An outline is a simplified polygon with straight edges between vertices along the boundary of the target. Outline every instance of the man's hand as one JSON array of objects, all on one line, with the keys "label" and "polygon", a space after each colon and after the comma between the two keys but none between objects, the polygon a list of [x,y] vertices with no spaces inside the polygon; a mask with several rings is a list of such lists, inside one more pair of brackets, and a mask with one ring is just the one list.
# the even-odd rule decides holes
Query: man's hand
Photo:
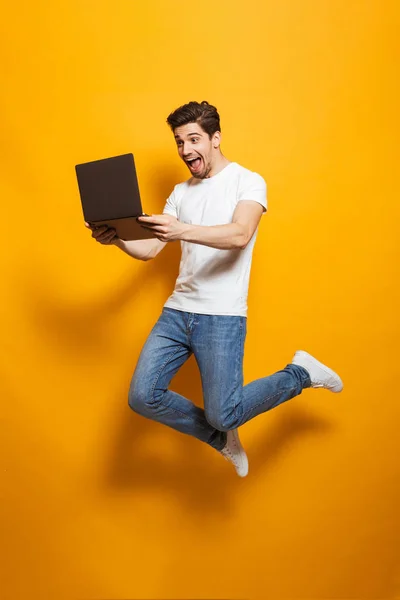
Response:
[{"label": "man's hand", "polygon": [[115,229],[106,226],[96,227],[92,227],[89,223],[85,222],[85,226],[92,231],[92,237],[101,244],[108,245],[116,244],[119,239],[116,233]]},{"label": "man's hand", "polygon": [[141,216],[137,219],[141,226],[153,232],[156,238],[163,242],[168,242],[178,240],[180,240],[187,227],[184,223],[180,222],[177,218],[167,214],[163,214],[161,215],[154,215],[147,217]]}]

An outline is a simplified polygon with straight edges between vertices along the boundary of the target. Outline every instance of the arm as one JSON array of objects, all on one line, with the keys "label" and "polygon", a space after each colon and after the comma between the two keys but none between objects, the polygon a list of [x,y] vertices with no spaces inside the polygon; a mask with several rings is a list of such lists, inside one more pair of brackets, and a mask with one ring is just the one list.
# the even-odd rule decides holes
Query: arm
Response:
[{"label": "arm", "polygon": [[260,203],[250,200],[242,200],[237,205],[232,218],[232,222],[227,224],[212,226],[193,225],[182,223],[169,215],[156,215],[149,217],[138,217],[141,223],[156,234],[158,240],[165,242],[179,240],[208,246],[219,249],[244,249],[254,234],[263,213],[263,207]]},{"label": "arm", "polygon": [[146,261],[153,258],[165,247],[166,243],[156,238],[152,239],[148,239],[127,241],[121,240],[116,234],[115,229],[106,226],[96,227],[91,227],[89,223],[85,222],[86,227],[92,231],[92,237],[98,242],[104,245],[112,245],[116,246],[130,256],[136,259]]},{"label": "arm", "polygon": [[166,245],[166,242],[163,242],[158,239],[152,239],[125,241],[117,238],[113,244],[130,256],[138,260],[147,261],[156,257]]},{"label": "arm", "polygon": [[208,246],[219,249],[244,249],[251,239],[258,225],[263,213],[263,207],[258,202],[245,200],[238,203],[232,218],[232,223],[222,225],[208,226],[188,225],[186,230],[183,235],[182,240]]}]

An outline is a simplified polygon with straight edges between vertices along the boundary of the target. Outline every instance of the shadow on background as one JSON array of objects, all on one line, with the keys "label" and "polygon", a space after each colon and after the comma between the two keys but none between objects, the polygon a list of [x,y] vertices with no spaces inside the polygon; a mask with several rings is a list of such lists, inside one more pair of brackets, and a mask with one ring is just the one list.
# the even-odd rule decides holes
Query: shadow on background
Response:
[{"label": "shadow on background", "polygon": [[[267,428],[256,436],[246,447],[249,458],[249,476],[244,479],[238,477],[230,464],[212,448],[196,439],[133,413],[127,404],[129,381],[119,396],[122,407],[111,435],[109,461],[105,464],[104,483],[106,487],[115,490],[137,490],[141,488],[154,489],[155,493],[171,494],[194,513],[200,512],[204,516],[222,512],[226,515],[234,508],[236,497],[233,493],[244,485],[248,485],[255,476],[265,476],[295,439],[331,431],[333,426],[330,422],[293,405],[290,412],[284,411],[277,423],[274,418],[274,429]],[[172,381],[170,388],[201,406],[201,383],[197,365],[193,355]],[[174,448],[173,452],[164,453],[163,447]],[[300,401],[301,395],[288,402]],[[267,413],[257,417],[268,419]]]},{"label": "shadow on background", "polygon": [[[166,296],[172,292],[179,264],[180,254],[180,245],[178,241],[167,245],[160,256],[153,260],[145,263],[126,256],[127,260],[133,261],[135,270],[130,277],[121,282],[110,281],[110,289],[106,295],[88,303],[81,303],[73,305],[65,303],[56,295],[50,272],[46,272],[45,265],[34,265],[34,254],[30,259],[30,268],[27,272],[24,263],[17,272],[22,274],[14,284],[21,289],[19,296],[25,304],[22,308],[38,331],[38,336],[47,338],[47,343],[54,345],[57,350],[71,357],[71,363],[75,356],[80,359],[94,350],[107,352],[110,345],[110,327],[114,326],[113,316],[117,315],[128,305],[133,303],[138,292],[142,294],[144,289],[151,290],[154,280],[166,291]],[[162,199],[168,197],[174,186],[173,173],[166,174],[161,173],[155,181],[155,194]],[[81,221],[83,234],[90,238],[91,232],[85,228],[78,197],[77,198],[76,218]],[[99,251],[122,252],[113,247],[103,247],[94,240],[90,240],[99,246]],[[162,213],[164,202],[158,207]],[[38,277],[42,273],[42,280]]]},{"label": "shadow on background", "polygon": [[[62,300],[55,297],[54,288],[51,281],[44,275],[41,281],[35,273],[30,281],[28,272],[24,274],[25,282],[18,282],[21,287],[21,296],[24,300],[25,304],[24,308],[37,331],[39,337],[46,339],[48,344],[52,344],[59,354],[69,355],[72,362],[84,361],[84,357],[92,352],[107,354],[110,350],[115,322],[113,317],[117,315],[128,305],[134,303],[135,295],[146,287],[150,289],[155,280],[167,289],[173,285],[173,280],[171,264],[175,267],[175,260],[168,260],[160,266],[157,261],[163,260],[159,257],[156,261],[150,261],[139,265],[138,269],[122,283],[111,285],[107,296],[93,300],[85,304],[62,304]],[[178,248],[167,248],[163,251],[170,255],[177,253]]]},{"label": "shadow on background", "polygon": [[[172,495],[194,512],[211,515],[223,511],[225,515],[233,508],[236,496],[232,496],[233,490],[249,484],[254,477],[265,474],[295,438],[328,431],[332,428],[328,421],[315,416],[296,406],[290,412],[284,411],[273,430],[266,429],[253,440],[248,448],[250,467],[248,478],[242,479],[237,476],[232,466],[212,448],[192,437],[185,435],[133,413],[128,406],[128,392],[130,379],[121,383],[121,390],[112,401],[114,425],[107,424],[110,443],[100,474],[100,484],[108,491],[147,489]],[[180,243],[168,244],[157,260],[141,264],[132,276],[117,287],[114,285],[107,296],[85,305],[62,305],[59,299],[54,297],[54,288],[50,279],[44,274],[42,280],[38,280],[39,269],[32,269],[19,280],[25,310],[37,333],[70,363],[85,363],[85,358],[92,352],[107,354],[114,325],[112,317],[134,300],[138,289],[150,289],[154,279],[166,289],[166,297],[172,292],[179,263]],[[193,355],[173,379],[171,388],[202,407],[202,391],[200,375]],[[158,196],[167,197],[173,187],[170,177],[158,181]],[[122,408],[115,411],[115,403]]]}]

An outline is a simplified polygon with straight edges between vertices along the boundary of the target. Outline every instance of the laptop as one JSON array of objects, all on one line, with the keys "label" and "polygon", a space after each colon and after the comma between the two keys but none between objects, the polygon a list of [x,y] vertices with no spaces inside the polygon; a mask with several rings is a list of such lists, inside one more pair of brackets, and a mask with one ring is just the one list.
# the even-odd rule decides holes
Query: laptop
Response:
[{"label": "laptop", "polygon": [[137,220],[138,216],[146,215],[143,213],[133,153],[121,155],[79,164],[75,166],[83,213],[85,220],[93,227],[105,225],[116,230],[117,236],[123,240],[133,240],[146,239],[155,237],[152,232],[141,227]]}]

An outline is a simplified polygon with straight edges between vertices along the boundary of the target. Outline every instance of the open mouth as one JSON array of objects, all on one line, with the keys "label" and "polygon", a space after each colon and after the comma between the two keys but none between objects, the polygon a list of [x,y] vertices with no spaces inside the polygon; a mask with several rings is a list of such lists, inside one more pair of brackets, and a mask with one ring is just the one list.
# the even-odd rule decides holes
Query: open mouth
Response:
[{"label": "open mouth", "polygon": [[198,158],[189,160],[186,161],[189,167],[192,172],[196,172],[200,171],[202,162],[201,158]]}]

